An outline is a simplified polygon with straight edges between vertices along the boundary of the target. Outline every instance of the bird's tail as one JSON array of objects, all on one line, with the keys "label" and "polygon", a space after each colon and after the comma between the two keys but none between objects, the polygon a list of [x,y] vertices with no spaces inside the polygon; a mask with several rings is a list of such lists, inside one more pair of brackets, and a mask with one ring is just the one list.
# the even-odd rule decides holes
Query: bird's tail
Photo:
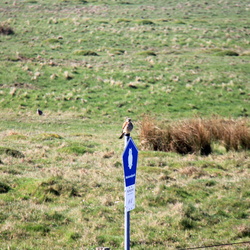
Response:
[{"label": "bird's tail", "polygon": [[122,139],[124,135],[124,134],[123,132],[119,138],[120,139]]}]

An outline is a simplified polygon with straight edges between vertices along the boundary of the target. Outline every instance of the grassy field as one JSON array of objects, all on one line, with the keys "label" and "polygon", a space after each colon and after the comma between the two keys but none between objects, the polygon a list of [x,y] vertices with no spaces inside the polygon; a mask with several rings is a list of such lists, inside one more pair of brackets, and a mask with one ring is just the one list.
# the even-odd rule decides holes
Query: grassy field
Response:
[{"label": "grassy field", "polygon": [[[227,150],[223,144],[213,144],[213,152],[206,157],[195,154],[181,155],[173,152],[145,151],[141,146],[139,126],[144,114],[148,114],[163,124],[173,123],[195,117],[210,118],[214,115],[228,119],[245,119],[249,125],[250,104],[250,49],[249,2],[233,0],[210,1],[116,0],[21,0],[17,1],[1,1],[0,6],[0,219],[0,249],[94,249],[100,246],[106,246],[115,249],[123,249],[124,212],[123,171],[121,156],[124,148],[123,141],[118,139],[121,131],[121,125],[126,117],[131,117],[135,126],[132,136],[140,151],[136,187],[136,207],[131,213],[131,249],[182,249],[200,246],[247,242],[240,244],[221,246],[213,249],[249,249],[250,235],[249,217],[250,209],[250,150]],[[36,114],[37,107],[44,111],[43,117]]]}]

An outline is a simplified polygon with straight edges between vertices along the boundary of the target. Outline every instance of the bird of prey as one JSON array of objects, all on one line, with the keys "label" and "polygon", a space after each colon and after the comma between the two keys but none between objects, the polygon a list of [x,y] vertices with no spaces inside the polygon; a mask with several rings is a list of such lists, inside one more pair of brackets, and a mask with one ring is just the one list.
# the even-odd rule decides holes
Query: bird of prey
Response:
[{"label": "bird of prey", "polygon": [[118,138],[121,139],[122,139],[124,135],[129,136],[131,131],[133,130],[133,125],[131,119],[132,118],[127,118],[125,122],[123,124],[122,129],[122,133],[120,137]]},{"label": "bird of prey", "polygon": [[40,116],[44,115],[43,114],[42,110],[38,109],[37,110],[37,114]]}]

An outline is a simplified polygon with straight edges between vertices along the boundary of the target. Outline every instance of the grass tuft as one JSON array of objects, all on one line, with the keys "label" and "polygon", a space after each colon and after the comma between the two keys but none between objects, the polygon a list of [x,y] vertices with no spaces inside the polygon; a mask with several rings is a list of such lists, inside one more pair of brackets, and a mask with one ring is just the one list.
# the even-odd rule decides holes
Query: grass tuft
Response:
[{"label": "grass tuft", "polygon": [[116,23],[128,23],[132,21],[130,19],[122,18],[118,18],[116,21]]},{"label": "grass tuft", "polygon": [[0,35],[8,35],[6,36],[10,35],[14,35],[15,33],[13,29],[9,26],[3,23],[4,24],[0,24]]},{"label": "grass tuft", "polygon": [[60,177],[55,177],[49,178],[49,179],[38,184],[37,187],[33,193],[32,196],[36,197],[37,201],[42,202],[52,202],[58,199],[63,198],[67,198],[72,197],[79,196],[79,194],[75,186],[70,182],[59,176]]},{"label": "grass tuft", "polygon": [[22,152],[14,149],[4,147],[0,147],[0,155],[3,154],[5,154],[12,157],[17,158],[24,158],[25,156]]},{"label": "grass tuft", "polygon": [[241,149],[245,150],[249,150],[250,148],[250,128],[248,124],[246,119],[240,119],[236,120],[232,119],[224,119],[216,117],[212,118],[214,119],[211,119],[204,121],[206,127],[210,133],[213,141],[217,141],[221,143],[225,147],[227,151],[231,150],[235,150],[236,151]]},{"label": "grass tuft", "polygon": [[90,50],[77,50],[72,54],[80,56],[99,56],[98,53],[95,52]]},{"label": "grass tuft", "polygon": [[63,137],[58,134],[50,133],[44,133],[39,135],[38,134],[37,139],[44,140],[51,140],[58,139],[62,139]]},{"label": "grass tuft", "polygon": [[221,51],[216,53],[217,56],[239,56],[239,53],[236,52],[231,50],[223,50]]},{"label": "grass tuft", "polygon": [[136,23],[140,25],[154,25],[155,23],[153,21],[145,19],[139,19],[141,20],[136,20]]},{"label": "grass tuft", "polygon": [[0,182],[0,193],[6,193],[10,191],[11,190],[10,186],[4,183]]},{"label": "grass tuft", "polygon": [[56,38],[49,38],[45,40],[44,39],[44,43],[53,44],[62,42],[59,40],[61,39]]},{"label": "grass tuft", "polygon": [[73,143],[73,142],[66,145],[65,145],[58,149],[58,152],[63,153],[78,155],[82,155],[86,153],[93,153],[93,151],[92,146],[90,146],[86,144],[78,143]]},{"label": "grass tuft", "polygon": [[111,54],[118,55],[123,55],[125,52],[125,50],[121,49],[112,49],[109,51]]},{"label": "grass tuft", "polygon": [[50,228],[46,225],[42,223],[41,224],[37,223],[29,223],[22,225],[22,228],[28,232],[33,233],[42,233],[40,234],[45,235],[50,232]]},{"label": "grass tuft", "polygon": [[205,119],[191,119],[171,124],[164,128],[161,124],[156,124],[152,117],[147,117],[146,115],[140,123],[140,139],[143,149],[149,149],[157,151],[173,151],[182,154],[198,153],[202,155],[209,155],[212,151],[212,143],[216,142],[221,143],[225,147],[227,151],[232,150],[238,151],[239,150],[250,150],[250,129],[246,120],[242,119],[234,120],[228,120],[219,118]]},{"label": "grass tuft", "polygon": [[238,233],[236,238],[245,238],[250,237],[250,226],[244,225],[237,227]]},{"label": "grass tuft", "polygon": [[153,51],[141,51],[143,52],[138,52],[137,55],[150,56],[157,56],[157,54]]}]

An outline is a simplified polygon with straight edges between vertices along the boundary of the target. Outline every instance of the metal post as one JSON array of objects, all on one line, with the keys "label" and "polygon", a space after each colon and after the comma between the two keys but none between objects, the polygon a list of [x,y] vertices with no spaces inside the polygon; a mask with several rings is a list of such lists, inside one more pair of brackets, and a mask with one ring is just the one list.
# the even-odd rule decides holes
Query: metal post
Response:
[{"label": "metal post", "polygon": [[126,207],[125,209],[125,229],[124,233],[125,231],[124,246],[124,250],[130,250],[130,214],[129,210],[127,213],[126,211]]},{"label": "metal post", "polygon": [[[126,209],[126,205],[124,207],[124,250],[130,250],[130,211],[127,212]],[[124,136],[125,137],[124,142],[124,146],[126,149],[126,146],[129,140],[130,136],[129,134]],[[125,203],[126,204],[126,200]]]}]

